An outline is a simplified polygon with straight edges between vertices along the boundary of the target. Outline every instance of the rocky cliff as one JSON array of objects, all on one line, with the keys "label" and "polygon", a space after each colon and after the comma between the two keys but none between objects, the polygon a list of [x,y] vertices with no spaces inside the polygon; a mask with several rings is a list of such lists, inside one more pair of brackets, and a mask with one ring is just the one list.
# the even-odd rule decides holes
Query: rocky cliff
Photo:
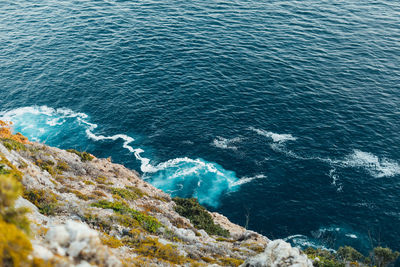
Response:
[{"label": "rocky cliff", "polygon": [[0,265],[9,266],[240,266],[312,266],[311,261],[302,253],[281,240],[272,241],[261,235],[234,224],[222,215],[208,212],[194,200],[176,199],[154,187],[141,179],[137,172],[128,169],[121,165],[112,163],[110,159],[99,159],[92,155],[74,150],[63,150],[38,143],[29,142],[20,135],[5,135],[7,125],[3,124],[0,133],[0,191],[1,204],[0,211]]}]

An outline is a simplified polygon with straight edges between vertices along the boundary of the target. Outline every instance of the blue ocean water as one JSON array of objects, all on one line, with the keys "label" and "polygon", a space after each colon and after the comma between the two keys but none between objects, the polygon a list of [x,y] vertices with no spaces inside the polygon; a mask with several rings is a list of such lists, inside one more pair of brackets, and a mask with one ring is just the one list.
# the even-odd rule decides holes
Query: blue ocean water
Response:
[{"label": "blue ocean water", "polygon": [[400,58],[400,5],[398,1],[351,0],[347,1],[197,0],[135,1],[113,0],[94,1],[2,0],[0,6],[0,117],[14,121],[15,129],[32,139],[55,146],[89,151],[99,157],[109,157],[141,172],[143,178],[173,195],[197,197],[201,203],[228,216],[233,222],[244,225],[248,216],[250,229],[260,232],[271,238],[283,238],[302,248],[310,245],[334,249],[343,244],[352,245],[364,252],[379,244],[400,249]]}]

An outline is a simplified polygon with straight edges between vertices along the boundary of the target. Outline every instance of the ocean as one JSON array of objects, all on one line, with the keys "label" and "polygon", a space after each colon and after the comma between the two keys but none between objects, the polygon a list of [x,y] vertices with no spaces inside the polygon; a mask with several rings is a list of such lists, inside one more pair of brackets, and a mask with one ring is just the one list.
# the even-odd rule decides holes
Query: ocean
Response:
[{"label": "ocean", "polygon": [[139,171],[144,179],[174,196],[195,197],[211,210],[220,212],[234,222],[259,232],[271,238],[282,238],[301,248],[312,246],[335,250],[342,245],[351,245],[366,254],[373,246],[381,245],[400,250],[400,7],[399,1],[351,0],[347,1],[221,0],[146,0],[142,1],[104,0],[95,1],[3,0],[0,4],[0,118],[14,121],[14,129],[33,140],[62,148],[85,150],[99,157],[111,157],[113,161]]}]

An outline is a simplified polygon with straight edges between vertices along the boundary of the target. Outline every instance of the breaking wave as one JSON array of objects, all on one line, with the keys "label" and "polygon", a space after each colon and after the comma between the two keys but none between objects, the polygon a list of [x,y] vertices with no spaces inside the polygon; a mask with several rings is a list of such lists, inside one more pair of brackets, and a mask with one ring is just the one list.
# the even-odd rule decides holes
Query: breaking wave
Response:
[{"label": "breaking wave", "polygon": [[230,139],[225,138],[218,136],[213,140],[212,145],[218,148],[225,149],[237,150],[238,148],[234,145],[241,141],[241,138],[237,137]]},{"label": "breaking wave", "polygon": [[[237,178],[235,172],[226,170],[217,163],[209,162],[200,158],[194,159],[183,157],[172,159],[154,165],[149,157],[144,156],[145,152],[142,148],[134,147],[135,138],[124,134],[109,135],[111,136],[94,133],[98,125],[90,122],[88,114],[74,112],[69,109],[54,109],[46,106],[34,107],[23,107],[0,113],[0,119],[14,122],[14,130],[22,133],[32,140],[36,141],[45,142],[53,145],[74,146],[82,143],[82,140],[91,140],[95,142],[106,141],[122,141],[122,147],[134,155],[136,159],[140,161],[140,168],[143,173],[143,177],[155,186],[174,195],[186,197],[194,197],[198,198],[199,202],[214,207],[218,207],[220,197],[226,192],[232,192],[237,191],[242,184],[249,182],[257,177],[249,178],[245,177],[242,179]],[[220,139],[221,143],[216,144],[232,149],[231,144],[239,141],[239,139],[224,140]]]},{"label": "breaking wave", "polygon": [[252,127],[248,128],[260,135],[270,138],[274,141],[273,142],[279,143],[283,143],[287,141],[294,141],[298,139],[290,134],[279,134],[272,132],[259,129]]},{"label": "breaking wave", "polygon": [[[400,164],[393,160],[383,157],[379,157],[371,153],[355,149],[350,153],[341,159],[333,159],[328,157],[326,158],[311,156],[309,157],[301,155],[287,148],[286,143],[288,141],[294,141],[298,139],[289,134],[279,134],[251,127],[249,128],[258,134],[272,139],[273,143],[270,143],[270,146],[273,151],[284,154],[288,157],[303,160],[314,160],[327,163],[333,167],[342,168],[355,168],[362,169],[367,172],[372,176],[376,178],[389,177],[400,175]],[[342,191],[342,185],[338,181],[338,176],[335,171],[331,171],[328,176],[332,178],[332,184],[338,187],[338,191]]]}]

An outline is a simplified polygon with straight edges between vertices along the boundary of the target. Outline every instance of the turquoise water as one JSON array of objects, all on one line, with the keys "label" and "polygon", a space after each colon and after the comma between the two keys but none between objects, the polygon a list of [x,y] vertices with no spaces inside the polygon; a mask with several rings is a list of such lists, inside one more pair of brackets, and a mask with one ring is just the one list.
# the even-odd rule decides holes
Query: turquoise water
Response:
[{"label": "turquoise water", "polygon": [[284,238],[299,246],[311,245],[334,249],[343,244],[352,245],[365,252],[379,243],[399,250],[400,236],[400,111],[400,4],[395,1],[232,1],[49,1],[3,1],[0,5],[0,117],[14,121],[16,130],[35,140],[59,147],[86,150],[100,157],[109,157],[141,172],[143,178],[173,195],[197,197],[201,203],[228,216],[232,221],[244,225],[249,214],[249,228],[260,232],[271,238]]}]

